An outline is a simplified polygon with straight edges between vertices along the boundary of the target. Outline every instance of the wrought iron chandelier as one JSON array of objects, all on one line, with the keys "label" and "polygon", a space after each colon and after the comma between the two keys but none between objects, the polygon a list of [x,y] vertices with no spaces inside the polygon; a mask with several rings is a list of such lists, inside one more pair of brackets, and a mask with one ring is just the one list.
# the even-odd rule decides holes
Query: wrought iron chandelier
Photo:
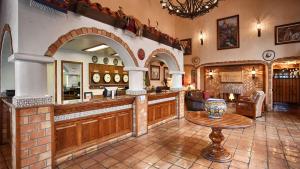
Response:
[{"label": "wrought iron chandelier", "polygon": [[163,8],[164,9],[168,9],[170,14],[174,14],[181,17],[185,18],[189,18],[193,19],[196,17],[201,16],[207,13],[212,9],[216,7],[217,7],[218,3],[221,0],[161,0],[160,2]]}]

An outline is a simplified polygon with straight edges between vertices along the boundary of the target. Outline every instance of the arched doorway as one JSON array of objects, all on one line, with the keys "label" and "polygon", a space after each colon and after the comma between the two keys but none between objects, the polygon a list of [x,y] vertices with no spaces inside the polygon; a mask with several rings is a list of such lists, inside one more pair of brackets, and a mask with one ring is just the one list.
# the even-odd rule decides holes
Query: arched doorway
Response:
[{"label": "arched doorway", "polygon": [[181,71],[180,67],[175,55],[170,51],[165,49],[159,49],[154,50],[151,54],[150,54],[145,62],[144,67],[149,69],[147,73],[145,73],[145,84],[149,89],[149,87],[153,88],[160,87],[164,87],[169,89],[171,87],[178,86],[178,83],[177,85],[173,84],[178,81],[178,79],[174,80],[176,78],[175,75],[170,75],[176,73],[180,73]]},{"label": "arched doorway", "polygon": [[[62,103],[67,100],[80,100],[84,99],[87,93],[92,93],[93,96],[98,97],[102,95],[105,87],[112,86],[124,89],[128,89],[128,81],[124,83],[124,77],[129,75],[123,68],[126,67],[138,67],[138,63],[132,51],[124,41],[115,35],[104,30],[93,28],[82,28],[80,29],[74,30],[62,36],[50,46],[46,54],[47,55],[56,59],[55,64],[48,64],[48,93],[54,96],[57,103]],[[106,74],[110,74],[111,82],[104,82],[103,79]],[[94,75],[99,73],[100,77],[99,83],[94,81]],[[120,82],[112,83],[117,80],[113,77],[117,75],[121,77]],[[70,79],[77,79],[76,83],[69,83]],[[72,71],[73,76],[69,75],[69,70],[79,70],[77,71]],[[67,93],[74,93],[69,95],[65,97],[62,96]],[[103,59],[107,59],[107,63],[105,63]],[[65,37],[72,37],[71,39]],[[94,57],[97,61],[94,61]]]},{"label": "arched doorway", "polygon": [[0,42],[0,49],[1,67],[1,76],[0,80],[1,82],[0,89],[1,87],[1,92],[5,92],[7,90],[14,90],[15,88],[15,78],[14,80],[15,74],[14,63],[12,63],[8,62],[8,57],[12,55],[13,53],[12,39],[11,32],[9,25],[5,25],[2,32]]}]

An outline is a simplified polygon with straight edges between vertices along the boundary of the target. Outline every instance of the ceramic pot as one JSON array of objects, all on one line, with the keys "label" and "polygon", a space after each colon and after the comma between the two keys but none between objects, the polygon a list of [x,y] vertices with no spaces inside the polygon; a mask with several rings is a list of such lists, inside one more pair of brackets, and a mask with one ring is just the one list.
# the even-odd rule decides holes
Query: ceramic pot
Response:
[{"label": "ceramic pot", "polygon": [[226,103],[224,99],[208,99],[205,103],[205,109],[208,113],[209,118],[215,118],[213,119],[222,118],[223,114],[226,112],[227,108],[227,107]]}]

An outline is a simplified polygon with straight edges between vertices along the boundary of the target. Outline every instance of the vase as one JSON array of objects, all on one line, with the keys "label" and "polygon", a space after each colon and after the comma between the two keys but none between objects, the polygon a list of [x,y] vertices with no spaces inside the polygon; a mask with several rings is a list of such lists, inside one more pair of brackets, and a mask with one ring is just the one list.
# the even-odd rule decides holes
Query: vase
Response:
[{"label": "vase", "polygon": [[227,107],[226,103],[224,99],[208,99],[205,103],[205,109],[208,113],[208,117],[211,118],[215,119],[222,118],[223,114],[226,112],[227,108]]}]

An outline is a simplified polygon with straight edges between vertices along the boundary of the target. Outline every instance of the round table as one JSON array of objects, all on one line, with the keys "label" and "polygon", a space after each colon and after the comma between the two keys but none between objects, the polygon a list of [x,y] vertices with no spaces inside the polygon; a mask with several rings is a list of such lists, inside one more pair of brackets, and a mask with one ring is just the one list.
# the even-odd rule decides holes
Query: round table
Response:
[{"label": "round table", "polygon": [[207,112],[203,111],[198,111],[196,112],[187,112],[185,116],[186,120],[187,120],[195,124],[208,127],[211,127],[212,131],[209,136],[212,142],[209,146],[203,149],[202,152],[203,157],[209,160],[217,162],[228,162],[232,160],[232,156],[231,155],[221,144],[221,143],[224,139],[224,137],[222,133],[222,129],[237,129],[250,127],[253,125],[253,121],[249,118],[236,114],[224,114],[222,118],[218,119],[216,119],[208,118],[208,116]]}]

